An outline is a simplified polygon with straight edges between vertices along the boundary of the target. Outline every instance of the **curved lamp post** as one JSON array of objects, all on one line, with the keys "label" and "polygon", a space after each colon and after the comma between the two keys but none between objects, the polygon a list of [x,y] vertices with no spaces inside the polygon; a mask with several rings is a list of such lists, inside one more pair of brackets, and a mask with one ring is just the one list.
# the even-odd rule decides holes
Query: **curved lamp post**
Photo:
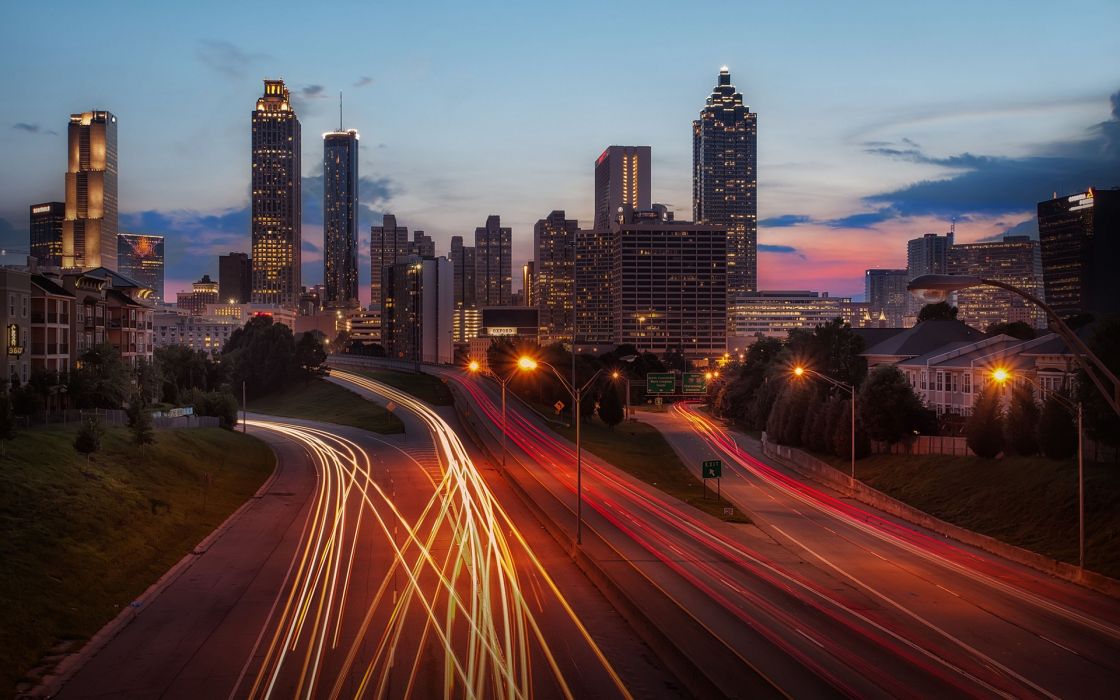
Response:
[{"label": "curved lamp post", "polygon": [[911,281],[907,288],[912,294],[928,303],[944,302],[951,293],[976,286],[986,285],[1003,289],[1023,298],[1042,309],[1052,323],[1052,328],[1074,352],[1078,363],[1101,393],[1110,407],[1120,416],[1120,381],[1047,304],[1033,295],[1006,283],[974,276],[958,275],[922,275]]},{"label": "curved lamp post", "polygon": [[[506,387],[516,372],[512,372],[504,379],[492,371],[491,374],[499,384],[501,388],[502,444],[501,462],[503,469],[506,465],[507,441],[506,398]],[[526,356],[521,356],[514,367],[518,370],[530,371],[536,368],[536,363],[533,359]],[[480,370],[482,365],[476,360],[471,360],[468,364],[467,370],[476,375]]]}]

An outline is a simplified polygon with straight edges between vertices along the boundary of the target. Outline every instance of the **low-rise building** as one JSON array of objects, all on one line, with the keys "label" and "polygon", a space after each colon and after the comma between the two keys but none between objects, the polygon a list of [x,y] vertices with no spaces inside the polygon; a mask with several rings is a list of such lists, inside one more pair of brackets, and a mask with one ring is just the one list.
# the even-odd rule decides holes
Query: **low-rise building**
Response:
[{"label": "low-rise building", "polygon": [[172,345],[183,345],[212,356],[219,355],[234,330],[244,326],[238,319],[231,317],[202,317],[174,312],[162,311],[154,314],[154,341],[156,348]]},{"label": "low-rise building", "polygon": [[854,328],[878,325],[879,319],[870,317],[870,309],[865,302],[853,302],[849,297],[834,297],[825,292],[817,292],[804,290],[742,292],[735,297],[730,311],[732,336],[729,340],[728,351],[738,354],[761,338],[770,337],[784,339],[791,330],[811,330],[817,326],[826,324],[838,317]]},{"label": "low-rise building", "polygon": [[203,315],[208,317],[235,318],[241,326],[245,325],[251,318],[258,316],[270,316],[274,322],[286,325],[295,332],[297,315],[295,311],[272,304],[244,303],[215,303],[206,305]]}]

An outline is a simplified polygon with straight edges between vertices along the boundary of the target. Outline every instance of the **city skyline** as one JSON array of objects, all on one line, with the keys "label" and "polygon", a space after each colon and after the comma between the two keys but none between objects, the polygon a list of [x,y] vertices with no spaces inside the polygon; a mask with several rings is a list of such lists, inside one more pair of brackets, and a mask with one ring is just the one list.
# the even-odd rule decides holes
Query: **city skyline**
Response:
[{"label": "city skyline", "polygon": [[[1033,206],[1052,194],[1116,185],[1120,120],[1120,76],[1074,68],[1106,65],[1116,42],[1102,29],[1110,23],[1077,24],[1079,40],[1038,51],[1010,37],[1037,34],[1041,13],[970,12],[970,24],[950,23],[951,8],[935,13],[883,5],[836,18],[831,9],[815,9],[822,26],[801,26],[797,15],[772,8],[726,9],[722,21],[759,35],[746,50],[735,33],[715,38],[699,31],[680,55],[619,60],[619,72],[638,66],[640,79],[658,88],[658,110],[582,110],[580,118],[540,115],[539,100],[557,90],[582,105],[619,91],[619,74],[592,75],[568,52],[548,53],[512,66],[507,54],[528,40],[516,31],[542,21],[540,9],[477,8],[483,15],[496,15],[505,51],[463,51],[461,39],[447,48],[411,49],[378,65],[342,48],[325,60],[314,55],[325,34],[282,54],[240,31],[247,15],[230,7],[228,26],[218,29],[186,20],[180,37],[153,47],[152,67],[134,66],[127,81],[108,78],[132,46],[108,49],[107,65],[70,78],[61,68],[72,50],[61,41],[57,60],[0,79],[19,110],[0,131],[0,144],[21,169],[5,168],[0,197],[0,243],[14,251],[26,237],[28,204],[62,199],[66,115],[92,109],[110,111],[120,119],[120,230],[141,230],[168,236],[168,289],[172,292],[215,270],[217,254],[249,249],[246,102],[258,93],[262,78],[283,78],[291,85],[297,113],[313,134],[334,126],[331,96],[343,89],[352,126],[371,136],[362,158],[360,290],[367,290],[369,229],[386,210],[434,237],[438,253],[493,212],[513,229],[513,267],[531,257],[532,225],[544,212],[561,208],[586,227],[591,219],[589,166],[607,143],[636,143],[653,147],[653,200],[666,203],[684,219],[691,208],[691,123],[720,65],[727,64],[752,111],[759,111],[759,288],[808,289],[860,295],[864,269],[903,265],[906,240],[928,232],[944,233],[955,214],[961,242],[978,241],[1032,220]],[[322,181],[315,139],[304,142],[304,282],[321,281]],[[395,114],[392,108],[421,83],[444,84],[455,121],[438,114]],[[408,28],[397,41],[444,37],[457,25],[453,8],[421,27],[399,7],[376,15]],[[34,9],[13,8],[11,26],[23,27],[1,50],[12,57],[35,43]],[[686,29],[704,21],[706,12],[677,13],[658,8],[637,24],[672,22]],[[164,93],[171,88],[196,92],[196,108],[179,113],[163,109]],[[502,99],[482,111],[478,100],[513,82],[528,95],[516,104]],[[579,46],[596,43],[606,29],[573,22],[569,37]],[[880,36],[918,21],[927,27],[916,43]],[[810,43],[837,54],[829,66],[797,51]],[[268,26],[293,27],[298,14],[278,7]],[[1099,19],[1120,14],[1113,5],[1089,3]],[[988,68],[983,75],[963,69],[980,55]],[[989,34],[1002,38],[999,55],[982,46]],[[874,29],[857,26],[863,13],[879,19]],[[151,152],[177,161],[166,173]],[[932,51],[939,26],[948,51]],[[1047,19],[1057,32],[1075,17]],[[851,42],[867,47],[858,53],[839,49]],[[623,42],[638,47],[641,31]],[[578,6],[573,20],[592,11]],[[908,61],[887,60],[905,51]]]}]

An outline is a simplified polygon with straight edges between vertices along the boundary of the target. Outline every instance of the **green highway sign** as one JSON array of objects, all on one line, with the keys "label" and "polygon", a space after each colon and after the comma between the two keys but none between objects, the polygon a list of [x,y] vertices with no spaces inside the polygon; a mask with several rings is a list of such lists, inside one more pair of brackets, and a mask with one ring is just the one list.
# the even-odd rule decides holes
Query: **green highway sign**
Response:
[{"label": "green highway sign", "polygon": [[703,373],[683,373],[683,391],[685,394],[694,393],[705,393],[707,389],[707,383]]},{"label": "green highway sign", "polygon": [[670,394],[674,393],[676,386],[675,376],[671,373],[648,373],[646,379],[646,392],[652,394]]},{"label": "green highway sign", "polygon": [[702,476],[704,479],[711,478],[720,478],[722,471],[722,464],[721,460],[707,460],[702,463]]}]

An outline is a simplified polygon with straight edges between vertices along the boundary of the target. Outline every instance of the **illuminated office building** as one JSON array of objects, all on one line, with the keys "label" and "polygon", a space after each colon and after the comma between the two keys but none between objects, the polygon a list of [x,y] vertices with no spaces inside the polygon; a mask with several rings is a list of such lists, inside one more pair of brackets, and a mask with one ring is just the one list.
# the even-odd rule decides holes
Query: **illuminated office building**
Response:
[{"label": "illuminated office building", "polygon": [[1116,270],[1120,261],[1120,189],[1090,189],[1083,192],[1038,203],[1037,207],[1043,275],[1046,301],[1059,316],[1066,317],[1086,313],[1120,313],[1120,276]]},{"label": "illuminated office building", "polygon": [[476,303],[480,308],[492,306],[506,306],[510,304],[512,293],[512,236],[510,227],[501,227],[499,215],[490,215],[487,219],[485,226],[476,228],[475,233],[475,261]]},{"label": "illuminated office building", "polygon": [[252,126],[251,224],[253,271],[252,302],[294,308],[298,304],[301,288],[301,134],[300,123],[290,103],[289,92],[282,80],[264,80],[264,95],[258,99],[251,118]]},{"label": "illuminated office building", "polygon": [[910,294],[907,289],[909,278],[908,269],[867,269],[865,273],[865,298],[871,318],[876,320],[882,315],[888,327],[903,327],[910,303]]},{"label": "illuminated office building", "polygon": [[743,96],[732,85],[728,68],[723,66],[718,76],[718,81],[699,116],[693,123],[693,192],[694,218],[697,222],[725,229],[728,237],[727,264],[727,284],[730,299],[740,292],[757,290],[757,116],[743,101]]},{"label": "illuminated office building", "polygon": [[65,202],[46,202],[30,205],[30,254],[37,259],[39,266],[62,267],[62,245],[65,214]]},{"label": "illuminated office building", "polygon": [[[1042,299],[1044,295],[1041,254],[1038,242],[1026,236],[1006,236],[1002,241],[951,245],[948,252],[948,274],[974,276],[1006,283]],[[1015,294],[996,287],[982,285],[962,290],[956,293],[957,319],[982,331],[994,323],[1022,322],[1036,328],[1046,328],[1046,319],[1042,309]]]},{"label": "illuminated office building", "polygon": [[381,341],[388,357],[427,363],[451,363],[453,354],[452,344],[453,290],[453,272],[451,262],[446,258],[423,258],[413,255],[407,255],[385,268],[382,291]]},{"label": "illuminated office building", "polygon": [[383,284],[385,269],[394,264],[398,258],[409,254],[408,228],[397,225],[396,217],[391,214],[384,214],[382,226],[371,226],[370,254],[371,260],[371,297],[370,310],[377,318],[381,318],[381,307],[384,289]]},{"label": "illuminated office building", "polygon": [[323,252],[325,292],[321,302],[323,306],[349,308],[359,306],[358,287],[358,157],[359,135],[354,129],[343,131],[340,123],[340,130],[323,134],[324,148],[324,243]]},{"label": "illuminated office building", "polygon": [[737,295],[730,310],[732,331],[734,339],[731,346],[738,353],[761,338],[776,338],[785,339],[791,330],[811,330],[820,325],[826,325],[838,317],[853,327],[866,327],[870,324],[864,320],[867,310],[865,305],[857,303],[846,297],[832,297],[827,293],[799,290],[767,290],[752,292],[745,292]]},{"label": "illuminated office building", "polygon": [[651,207],[651,146],[608,146],[595,162],[594,218],[596,230],[607,231],[617,216],[619,207],[626,205],[635,210],[645,210]]},{"label": "illuminated office building", "polygon": [[107,111],[91,111],[70,116],[68,128],[68,166],[65,178],[66,199],[62,243],[62,267],[85,270],[101,267],[115,271],[117,263],[118,201],[117,118]]},{"label": "illuminated office building", "polygon": [[567,219],[563,210],[550,212],[548,217],[537,221],[534,227],[534,272],[532,281],[533,303],[539,310],[539,333],[543,343],[568,342],[572,337],[576,237],[580,230],[577,219]]},{"label": "illuminated office building", "polygon": [[463,236],[452,236],[450,244],[450,258],[453,271],[453,301],[454,305],[453,336],[455,343],[465,343],[477,336],[480,322],[479,311],[475,302],[476,295],[475,266],[475,250],[473,246],[463,246]]},{"label": "illuminated office building", "polygon": [[164,280],[165,268],[163,236],[131,233],[119,233],[118,238],[117,258],[118,262],[117,272],[139,283],[153,291],[151,299],[159,302],[164,296]]}]

